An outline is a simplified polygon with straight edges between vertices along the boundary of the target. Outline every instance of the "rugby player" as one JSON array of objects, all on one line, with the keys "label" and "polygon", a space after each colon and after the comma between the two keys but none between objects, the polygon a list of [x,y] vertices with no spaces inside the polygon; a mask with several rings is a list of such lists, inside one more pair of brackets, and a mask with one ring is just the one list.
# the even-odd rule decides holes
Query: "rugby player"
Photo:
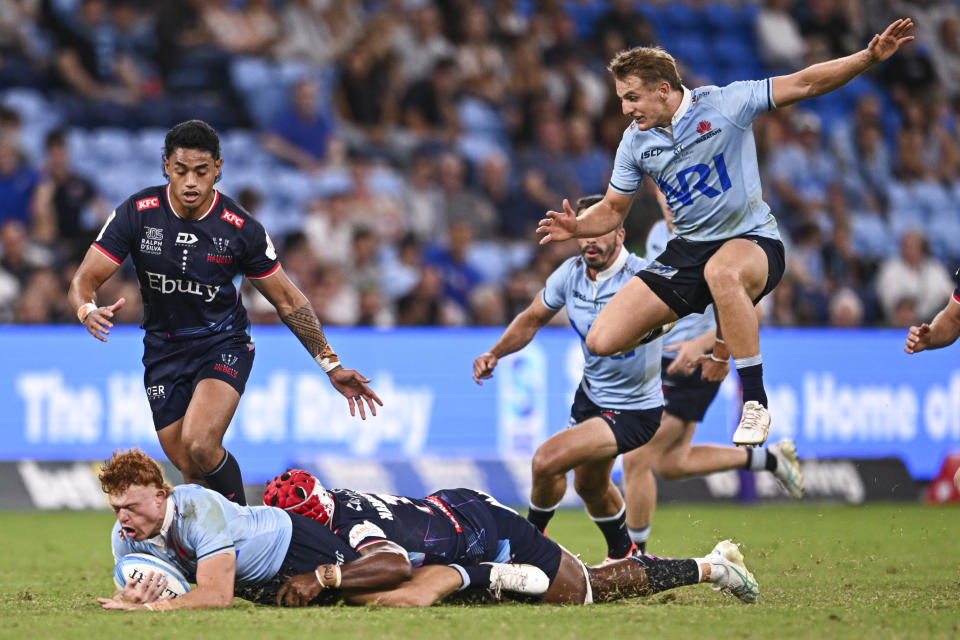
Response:
[{"label": "rugby player", "polygon": [[181,471],[186,481],[203,484],[244,505],[242,473],[235,458],[222,447],[223,437],[235,411],[251,369],[255,351],[248,318],[239,293],[244,276],[273,304],[279,315],[329,377],[333,386],[348,399],[349,412],[365,418],[364,401],[374,416],[380,400],[359,372],[343,368],[325,336],[310,302],[286,276],[265,228],[237,203],[214,188],[223,166],[217,133],[203,121],[193,120],[175,125],[166,135],[162,158],[167,185],[149,187],[131,196],[112,212],[73,277],[67,297],[91,336],[106,342],[114,312],[126,302],[122,298],[106,306],[96,303],[96,290],[116,271],[128,254],[132,257],[144,302],[144,382],[160,444],[170,461]]},{"label": "rugby player", "polygon": [[621,225],[644,173],[654,178],[675,213],[676,236],[661,255],[622,288],[598,316],[587,336],[587,348],[604,357],[629,349],[649,331],[692,313],[702,313],[711,302],[716,306],[723,343],[714,345],[713,356],[724,361],[732,355],[743,385],[743,412],[732,442],[739,445],[759,445],[766,440],[770,421],[763,381],[755,303],[775,288],[784,271],[784,253],[776,222],[763,198],[751,122],[760,114],[830,92],[894,54],[900,46],[911,40],[912,19],[899,19],[875,36],[864,50],[843,58],[816,64],[790,75],[690,90],[683,86],[673,57],[660,48],[638,47],[618,54],[609,65],[624,114],[632,118],[616,154],[612,177],[604,199],[578,215],[565,199],[561,212],[548,211],[538,228],[544,242],[600,237]]},{"label": "rugby player", "polygon": [[950,299],[930,324],[923,323],[919,326],[910,326],[904,350],[910,354],[917,353],[921,351],[942,348],[953,344],[960,335],[960,269],[954,274],[957,285]]},{"label": "rugby player", "polygon": [[[642,446],[652,438],[660,423],[663,400],[660,384],[661,342],[655,339],[618,356],[598,356],[587,350],[586,337],[598,314],[619,289],[643,269],[645,263],[623,247],[624,229],[619,227],[596,238],[581,238],[577,241],[580,254],[565,261],[548,279],[545,287],[524,311],[515,318],[490,350],[476,358],[473,364],[473,377],[478,384],[492,376],[499,359],[526,346],[540,329],[564,306],[571,325],[579,336],[585,361],[583,376],[572,405],[569,428],[552,436],[537,449],[532,462],[532,484],[528,519],[543,533],[566,491],[566,472],[574,469],[574,488],[606,539],[608,560],[623,558],[635,551],[626,530],[624,500],[609,476],[617,456]],[[577,208],[582,211],[600,201],[601,195],[578,199]]]},{"label": "rugby player", "polygon": [[[377,602],[401,606],[428,605],[453,592],[474,586],[509,585],[510,590],[541,598],[544,602],[586,604],[652,594],[680,586],[707,582],[749,604],[757,601],[758,585],[744,564],[739,548],[729,541],[719,542],[705,558],[671,559],[635,555],[600,567],[586,567],[578,558],[538,531],[529,521],[483,492],[464,488],[440,490],[424,498],[365,493],[347,489],[326,490],[316,478],[304,470],[289,470],[268,483],[263,502],[311,517],[328,528],[360,556],[372,546],[394,543],[405,550],[411,566],[421,567],[408,583],[391,590],[348,593],[347,600],[354,603]],[[346,585],[351,562],[341,567],[331,563],[289,579],[278,594],[278,603],[294,606],[309,604],[327,588]],[[509,571],[509,581],[502,575]]]},{"label": "rugby player", "polygon": [[[649,443],[624,455],[624,483],[626,490],[626,520],[629,538],[644,553],[657,497],[657,487],[653,471],[665,478],[674,479],[738,468],[771,471],[791,496],[797,499],[802,498],[803,482],[794,444],[789,438],[767,448],[746,448],[705,445],[690,446],[698,422],[702,421],[729,369],[729,362],[709,356],[716,340],[716,321],[711,304],[703,314],[691,314],[680,319],[669,333],[664,336],[661,369],[664,408],[660,426]],[[673,235],[673,215],[663,195],[658,192],[658,201],[663,217],[648,231],[645,256],[659,256]]]},{"label": "rugby player", "polygon": [[[130,553],[149,553],[176,565],[196,587],[174,600],[158,600],[167,584],[159,573],[148,573],[141,582],[128,581],[123,590],[117,590],[112,598],[98,598],[105,609],[136,609],[215,608],[232,606],[234,595],[264,604],[278,604],[278,595],[289,577],[306,572],[312,577],[319,576],[318,566],[343,577],[339,585],[344,595],[378,593],[409,580],[412,569],[405,550],[388,541],[365,545],[359,554],[317,520],[269,506],[253,507],[237,505],[212,490],[194,484],[171,487],[164,482],[159,465],[140,450],[116,451],[98,475],[101,485],[117,516],[110,535],[115,561]],[[522,567],[494,566],[493,582],[481,585],[495,590],[524,589]],[[408,592],[396,596],[382,595],[383,604],[412,604]],[[451,568],[448,575],[460,583],[459,573]],[[417,603],[424,603],[428,594],[420,592]],[[341,590],[329,594],[337,601]]]}]

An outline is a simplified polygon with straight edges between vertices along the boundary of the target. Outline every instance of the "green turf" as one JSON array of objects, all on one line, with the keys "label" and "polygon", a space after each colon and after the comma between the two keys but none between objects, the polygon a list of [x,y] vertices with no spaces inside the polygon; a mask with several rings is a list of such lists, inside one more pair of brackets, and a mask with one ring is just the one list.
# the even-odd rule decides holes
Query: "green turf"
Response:
[{"label": "green turf", "polygon": [[[162,613],[100,611],[94,597],[112,593],[112,563],[108,541],[110,513],[0,513],[0,638],[104,637],[253,638],[458,638],[535,638],[539,640],[656,637],[722,638],[795,637],[837,638],[960,637],[960,566],[954,546],[960,526],[960,509],[913,505],[833,506],[811,504],[792,506],[741,507],[692,505],[661,507],[656,515],[651,552],[676,557],[706,554],[716,541],[729,536],[742,543],[746,561],[761,585],[760,603],[746,607],[703,586],[686,587],[646,599],[588,607],[507,604],[488,606],[438,606],[421,611],[346,607],[282,610],[238,601],[232,610]],[[549,532],[565,546],[595,563],[605,555],[599,532],[582,512],[563,512],[551,524]]]}]

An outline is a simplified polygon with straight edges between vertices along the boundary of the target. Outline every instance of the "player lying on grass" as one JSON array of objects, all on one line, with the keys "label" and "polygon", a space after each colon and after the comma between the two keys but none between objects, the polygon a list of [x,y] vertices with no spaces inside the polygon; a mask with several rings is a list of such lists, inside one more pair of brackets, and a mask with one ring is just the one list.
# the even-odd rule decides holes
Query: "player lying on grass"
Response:
[{"label": "player lying on grass", "polygon": [[386,544],[404,551],[403,555],[390,554],[390,561],[398,567],[403,563],[411,579],[397,582],[388,590],[359,591],[352,588],[353,562],[341,566],[327,564],[293,577],[280,589],[277,602],[295,607],[310,604],[329,587],[342,587],[347,602],[403,606],[427,606],[460,589],[490,586],[541,598],[543,602],[580,604],[649,595],[680,586],[708,582],[748,603],[757,601],[758,585],[746,568],[738,547],[729,541],[721,541],[705,558],[669,559],[647,556],[634,556],[597,567],[586,567],[577,557],[539,532],[529,521],[483,492],[463,488],[441,490],[423,498],[364,493],[347,489],[326,490],[315,477],[303,470],[289,470],[268,483],[263,502],[314,518],[365,560],[370,549],[379,549]]},{"label": "player lying on grass", "polygon": [[[599,570],[587,569],[571,555],[552,542],[536,544],[532,551],[547,552],[544,565],[555,574],[550,578],[539,567],[496,564],[473,570],[490,552],[470,554],[465,544],[467,532],[462,529],[446,539],[426,541],[423,545],[455,545],[462,556],[437,556],[472,567],[427,566],[414,572],[408,551],[388,539],[357,539],[358,552],[326,526],[313,519],[270,506],[248,507],[234,504],[215,492],[196,485],[170,486],[164,482],[158,463],[137,449],[115,453],[98,476],[118,519],[110,535],[115,560],[131,553],[149,553],[178,566],[197,587],[176,599],[158,600],[166,584],[160,576],[149,572],[141,582],[131,581],[111,598],[98,598],[104,609],[153,610],[231,607],[234,595],[265,604],[324,604],[344,597],[348,602],[361,603],[375,600],[386,606],[426,606],[467,584],[476,587],[538,595],[551,602],[589,602],[592,588],[595,600],[644,594],[706,580],[746,601],[756,600],[757,588],[736,547],[727,541],[719,544],[707,558],[689,561],[647,558]],[[419,502],[421,507],[431,510],[431,524],[451,523],[456,510],[436,498]],[[358,536],[373,529],[351,527],[348,535]],[[488,519],[494,520],[492,509],[512,513],[490,502]],[[530,538],[522,536],[516,541],[520,547]],[[317,500],[326,493],[318,486]]]}]

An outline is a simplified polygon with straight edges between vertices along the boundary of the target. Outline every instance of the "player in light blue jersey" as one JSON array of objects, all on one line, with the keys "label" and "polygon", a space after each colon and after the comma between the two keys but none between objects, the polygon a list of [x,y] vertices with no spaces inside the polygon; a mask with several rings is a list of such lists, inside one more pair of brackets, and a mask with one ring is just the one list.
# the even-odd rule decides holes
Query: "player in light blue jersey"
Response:
[{"label": "player in light blue jersey", "polygon": [[635,48],[618,54],[609,65],[624,114],[632,118],[618,149],[610,185],[602,201],[578,215],[565,199],[562,212],[549,211],[540,223],[541,243],[601,236],[622,224],[643,175],[652,176],[675,212],[677,236],[663,253],[615,296],[598,317],[587,337],[587,348],[599,355],[610,355],[628,349],[651,330],[692,313],[701,313],[714,302],[725,342],[714,349],[714,356],[725,361],[732,355],[743,384],[744,411],[733,439],[735,444],[756,445],[765,442],[770,422],[763,382],[755,303],[776,287],[784,270],[784,256],[775,221],[767,204],[763,202],[751,122],[760,114],[832,91],[893,54],[914,36],[906,35],[913,25],[911,19],[900,19],[872,39],[866,49],[846,57],[814,65],[790,75],[749,82],[735,82],[724,87],[706,86],[692,91],[682,86],[674,59],[660,48]]},{"label": "player in light blue jersey", "polygon": [[[646,263],[623,247],[624,231],[621,227],[595,238],[578,239],[580,254],[564,262],[548,279],[545,287],[528,308],[514,319],[493,347],[474,361],[473,372],[476,381],[491,377],[499,358],[522,349],[561,308],[565,307],[571,324],[580,337],[585,359],[584,373],[571,410],[570,428],[551,437],[538,448],[532,462],[533,483],[528,518],[542,533],[565,493],[567,471],[575,469],[575,489],[606,538],[609,559],[623,558],[634,551],[626,529],[624,500],[609,476],[617,455],[641,447],[652,438],[660,422],[663,398],[660,386],[661,341],[654,340],[618,356],[597,356],[586,348],[586,338],[591,325],[608,302],[626,282],[643,269]],[[600,200],[600,195],[578,200],[578,208],[583,209]]]},{"label": "player in light blue jersey", "polygon": [[[729,370],[729,362],[710,357],[716,338],[716,323],[712,308],[708,307],[704,313],[685,315],[663,339],[663,358],[661,363],[664,409],[659,429],[650,442],[624,456],[624,482],[626,489],[626,522],[631,540],[644,554],[657,497],[657,486],[653,471],[663,478],[674,479],[740,468],[771,471],[789,494],[798,500],[802,495],[803,481],[793,441],[785,439],[768,448],[746,448],[691,444],[697,424],[702,421]],[[664,196],[658,193],[658,200],[664,219],[653,225],[647,235],[645,256],[659,256],[673,237],[673,216]]]}]

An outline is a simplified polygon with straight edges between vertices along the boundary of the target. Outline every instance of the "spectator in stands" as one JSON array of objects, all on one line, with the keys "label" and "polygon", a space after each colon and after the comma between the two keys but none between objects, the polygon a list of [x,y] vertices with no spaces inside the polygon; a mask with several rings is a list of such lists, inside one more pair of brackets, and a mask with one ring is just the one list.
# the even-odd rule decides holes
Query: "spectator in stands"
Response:
[{"label": "spectator in stands", "polygon": [[499,287],[491,284],[483,284],[473,289],[469,296],[469,308],[471,325],[480,326],[504,326],[507,321],[505,302],[503,295]]},{"label": "spectator in stands", "polygon": [[82,126],[137,126],[143,123],[136,109],[142,100],[143,79],[132,57],[120,48],[121,41],[104,0],[81,0],[74,20],[64,32],[55,57],[55,67],[60,84],[71,93],[62,96],[71,121]]},{"label": "spectator in stands", "polygon": [[565,127],[568,137],[568,154],[569,162],[578,181],[580,193],[604,193],[608,185],[612,169],[612,162],[610,154],[595,144],[596,137],[591,121],[583,115],[575,115],[567,118]]},{"label": "spectator in stands", "polygon": [[379,287],[389,300],[394,300],[410,293],[421,280],[422,262],[421,246],[414,234],[407,234],[400,242],[396,249],[389,247],[384,253],[382,263],[381,280]]},{"label": "spectator in stands", "polygon": [[829,57],[833,58],[845,56],[861,48],[862,44],[856,36],[853,26],[856,16],[851,13],[855,10],[850,2],[838,2],[834,0],[809,0],[809,2],[795,4],[800,30],[804,38],[818,38],[826,42],[829,50]]},{"label": "spectator in stands", "polygon": [[428,143],[440,146],[444,146],[455,140],[459,133],[460,129],[456,106],[456,99],[460,83],[456,62],[451,58],[444,58],[437,61],[429,76],[410,85],[401,102],[402,121],[405,127],[413,133],[421,144]]},{"label": "spectator in stands", "polygon": [[[313,254],[320,257],[326,264],[348,265],[350,257],[350,246],[356,224],[352,219],[349,207],[349,189],[333,191],[324,199],[313,200],[309,203],[303,226],[303,234]],[[289,258],[285,253],[284,260],[285,270],[290,271]]]},{"label": "spectator in stands", "polygon": [[[927,241],[923,234],[917,231],[909,231],[902,236],[900,255],[884,262],[880,269],[876,283],[877,294],[886,318],[892,322],[896,320],[896,326],[909,326],[916,323],[916,318],[927,322],[941,309],[945,301],[952,293],[954,286],[950,273],[943,265],[930,257]],[[896,310],[897,306],[906,298],[913,300],[916,317],[912,317],[908,323],[904,324],[906,312]]]},{"label": "spectator in stands", "polygon": [[443,316],[443,277],[439,269],[431,267],[422,270],[417,284],[411,292],[401,297],[397,302],[397,326],[403,326],[442,325]]},{"label": "spectator in stands", "polygon": [[467,168],[464,159],[454,152],[446,152],[440,155],[438,163],[438,182],[441,190],[442,210],[445,214],[447,227],[451,229],[456,224],[468,224],[471,228],[473,237],[482,240],[490,240],[498,231],[500,222],[492,203],[467,184],[466,174]]},{"label": "spectator in stands", "polygon": [[0,136],[0,224],[10,220],[16,220],[25,226],[30,225],[30,202],[38,182],[38,175],[31,167],[27,165],[22,153],[12,138],[8,135]]},{"label": "spectator in stands", "polygon": [[322,67],[339,58],[350,46],[361,31],[362,25],[356,3],[345,0],[335,0],[324,7],[314,0],[289,0],[280,11],[280,30],[283,36],[277,40],[274,51],[275,55],[282,60],[293,60],[307,63],[316,67]]},{"label": "spectator in stands", "polygon": [[[657,43],[657,38],[652,24],[642,15],[637,10],[637,4],[631,0],[610,0],[609,5],[609,10],[598,19],[595,25],[595,44],[598,50],[602,47],[609,34],[614,32],[621,44],[620,50],[638,46],[651,46]],[[603,54],[602,59],[610,59],[616,51],[609,55]]]},{"label": "spectator in stands", "polygon": [[[94,233],[91,224],[99,227],[109,214],[109,205],[99,197],[91,183],[73,171],[68,153],[65,135],[62,130],[56,130],[46,135],[45,146],[46,157],[43,174],[33,195],[31,206],[34,225],[34,237],[37,241],[49,244],[59,241],[62,255],[75,259],[82,259],[93,238]],[[94,220],[84,220],[84,213],[92,212]]]},{"label": "spectator in stands", "polygon": [[420,241],[430,244],[444,239],[447,233],[446,218],[443,209],[443,195],[437,180],[437,169],[435,157],[425,152],[417,152],[413,155],[407,179],[406,189],[403,198],[403,210],[406,216],[407,229]]},{"label": "spectator in stands", "polygon": [[322,108],[319,101],[319,87],[313,78],[302,78],[291,86],[289,104],[275,118],[271,130],[263,135],[261,144],[268,151],[281,160],[307,173],[312,173],[321,169],[328,154],[328,147],[334,134],[334,124]]},{"label": "spectator in stands", "polygon": [[827,152],[822,148],[821,125],[819,118],[812,112],[796,111],[792,120],[793,140],[775,150],[770,160],[770,175],[772,179],[773,192],[779,205],[778,216],[789,227],[795,227],[806,222],[823,225],[829,190],[837,185],[837,173],[835,164]]},{"label": "spectator in stands", "polygon": [[451,224],[449,241],[446,246],[435,246],[428,249],[425,254],[425,262],[438,269],[442,275],[444,296],[455,303],[462,309],[468,309],[470,292],[483,280],[480,275],[468,262],[468,254],[474,239],[472,225],[467,221],[458,221]]},{"label": "spectator in stands", "polygon": [[540,206],[549,208],[551,202],[557,202],[563,197],[576,199],[582,194],[577,177],[570,165],[568,156],[567,133],[558,114],[547,111],[534,123],[536,142],[519,156],[521,187],[526,198]]},{"label": "spectator in stands", "polygon": [[948,98],[955,98],[960,97],[960,18],[954,15],[943,17],[937,26],[935,35],[930,44],[935,69],[944,92]]},{"label": "spectator in stands", "polygon": [[221,49],[231,54],[252,55],[266,55],[280,38],[280,26],[267,0],[247,0],[241,9],[229,0],[206,0],[200,5],[200,17],[208,33],[212,35],[214,43]]},{"label": "spectator in stands", "polygon": [[48,267],[53,263],[52,256],[46,251],[29,240],[25,226],[20,219],[13,219],[0,223],[0,268],[15,278],[21,291],[25,289],[32,273],[38,269]]},{"label": "spectator in stands", "polygon": [[518,191],[516,182],[511,170],[510,160],[505,153],[495,152],[486,156],[478,169],[479,175],[479,193],[493,208],[496,213],[499,225],[498,235],[505,238],[530,240],[535,237],[533,233],[542,211],[538,205],[529,201],[523,194]]},{"label": "spectator in stands", "polygon": [[835,293],[831,298],[829,308],[829,315],[830,325],[834,327],[845,328],[855,328],[861,326],[863,318],[863,305],[860,299],[854,291],[849,288],[842,288]]},{"label": "spectator in stands", "polygon": [[502,81],[506,81],[507,67],[503,52],[490,37],[489,20],[488,13],[484,7],[477,5],[467,7],[460,18],[459,27],[459,39],[456,45],[454,55],[464,86],[470,86],[486,76],[491,76]]},{"label": "spectator in stands", "polygon": [[423,3],[414,12],[412,18],[412,29],[397,30],[391,41],[391,46],[399,61],[399,71],[404,83],[410,85],[429,76],[441,60],[451,59],[455,54],[455,48],[443,34],[440,14],[436,6],[430,3]]},{"label": "spectator in stands", "polygon": [[804,66],[804,56],[806,44],[797,22],[789,11],[793,0],[767,0],[757,14],[755,29],[761,57],[766,65],[775,72],[793,72]]},{"label": "spectator in stands", "polygon": [[351,246],[351,265],[349,270],[348,279],[352,287],[358,291],[373,290],[378,290],[381,279],[381,269],[378,257],[379,244],[377,235],[368,228],[361,226],[354,230]]}]

